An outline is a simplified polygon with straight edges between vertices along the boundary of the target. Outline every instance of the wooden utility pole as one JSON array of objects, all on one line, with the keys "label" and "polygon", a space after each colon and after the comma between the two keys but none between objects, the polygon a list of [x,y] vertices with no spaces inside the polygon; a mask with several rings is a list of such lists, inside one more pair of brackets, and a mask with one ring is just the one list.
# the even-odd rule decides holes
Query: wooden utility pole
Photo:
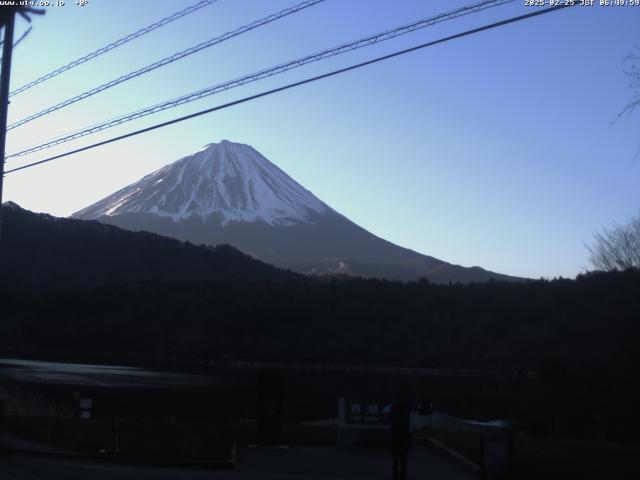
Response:
[{"label": "wooden utility pole", "polygon": [[10,75],[13,45],[15,12],[11,11],[7,16],[4,26],[4,37],[2,63],[0,75],[0,260],[2,255],[2,201],[4,174],[7,118],[8,114]]}]

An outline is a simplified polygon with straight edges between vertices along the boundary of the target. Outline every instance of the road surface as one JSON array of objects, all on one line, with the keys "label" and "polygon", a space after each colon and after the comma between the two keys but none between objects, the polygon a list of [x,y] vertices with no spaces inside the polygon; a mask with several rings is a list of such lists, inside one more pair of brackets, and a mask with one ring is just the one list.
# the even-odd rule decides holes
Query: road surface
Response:
[{"label": "road surface", "polygon": [[[294,447],[288,450],[265,450],[244,448],[239,450],[236,469],[231,471],[177,467],[165,467],[65,459],[56,457],[18,454],[0,454],[0,480],[133,480],[196,479],[231,480],[378,480],[388,480],[391,476],[390,455],[385,451],[343,451],[328,447]],[[408,474],[410,478],[435,478],[443,480],[470,480],[476,477],[463,471],[460,467],[436,455],[424,447],[414,447],[409,456]]]}]

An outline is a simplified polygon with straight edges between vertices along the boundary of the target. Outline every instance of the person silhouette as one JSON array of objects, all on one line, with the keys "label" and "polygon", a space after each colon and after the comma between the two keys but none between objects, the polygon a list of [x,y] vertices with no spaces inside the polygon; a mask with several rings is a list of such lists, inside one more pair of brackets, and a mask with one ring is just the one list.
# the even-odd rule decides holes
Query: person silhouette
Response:
[{"label": "person silhouette", "polygon": [[393,464],[393,480],[403,480],[407,478],[407,463],[408,453],[410,446],[410,406],[409,397],[407,392],[404,388],[399,391],[391,408],[391,449]]}]

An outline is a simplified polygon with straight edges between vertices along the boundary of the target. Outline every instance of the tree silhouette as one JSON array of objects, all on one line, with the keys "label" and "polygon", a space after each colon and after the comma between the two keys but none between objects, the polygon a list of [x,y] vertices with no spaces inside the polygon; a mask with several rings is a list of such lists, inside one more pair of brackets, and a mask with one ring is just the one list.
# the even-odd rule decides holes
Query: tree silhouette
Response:
[{"label": "tree silhouette", "polygon": [[624,58],[624,62],[630,65],[624,72],[630,79],[628,87],[632,92],[632,97],[630,101],[623,110],[619,113],[618,118],[626,113],[632,113],[640,104],[640,45],[635,45],[630,53]]},{"label": "tree silhouette", "polygon": [[616,270],[625,270],[631,268],[640,268],[640,210],[637,215],[629,220],[626,224],[616,224],[612,229],[605,229],[601,232],[597,232],[594,236],[594,243],[589,248],[591,254],[590,261],[595,268],[599,270],[609,271]]}]

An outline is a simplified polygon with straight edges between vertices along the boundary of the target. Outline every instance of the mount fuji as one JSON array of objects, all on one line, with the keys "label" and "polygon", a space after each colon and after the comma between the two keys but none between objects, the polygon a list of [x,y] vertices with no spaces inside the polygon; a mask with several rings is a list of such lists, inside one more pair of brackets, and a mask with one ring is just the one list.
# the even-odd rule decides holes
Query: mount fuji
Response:
[{"label": "mount fuji", "polygon": [[73,214],[72,218],[98,221],[134,231],[147,231],[197,244],[229,244],[260,260],[304,274],[329,275],[339,274],[407,281],[423,278],[438,283],[521,279],[491,272],[478,267],[462,267],[398,246],[376,236],[355,224],[320,200],[250,146],[224,140],[219,143],[213,143],[146,176],[140,180]]}]

